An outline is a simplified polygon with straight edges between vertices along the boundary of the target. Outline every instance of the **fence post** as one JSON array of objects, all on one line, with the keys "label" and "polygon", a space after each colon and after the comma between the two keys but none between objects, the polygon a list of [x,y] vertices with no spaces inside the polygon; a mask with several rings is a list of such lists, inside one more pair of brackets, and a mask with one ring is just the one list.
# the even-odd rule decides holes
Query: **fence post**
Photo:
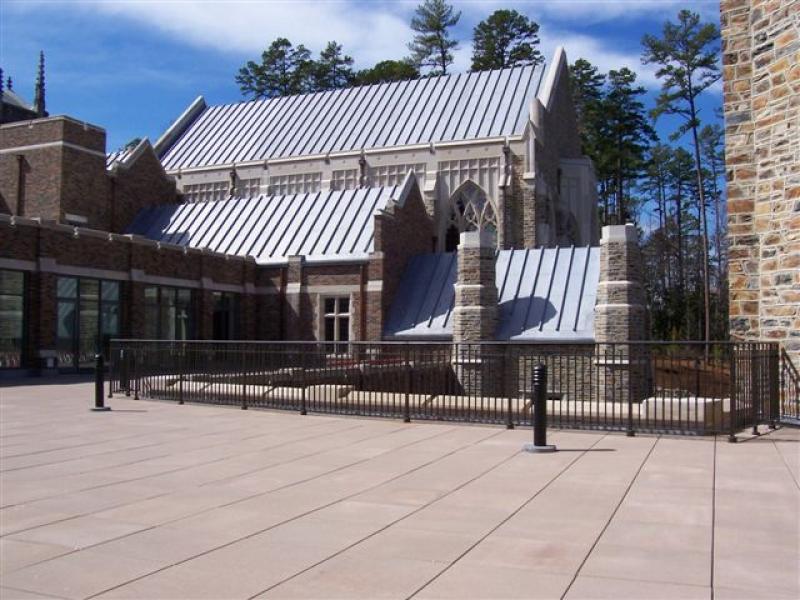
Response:
[{"label": "fence post", "polygon": [[128,354],[123,348],[121,351],[122,354],[121,359],[121,378],[123,382],[123,386],[125,396],[130,396],[130,384],[129,375]]},{"label": "fence post", "polygon": [[512,411],[512,398],[510,393],[508,393],[510,390],[507,380],[507,367],[511,360],[518,361],[518,358],[514,356],[512,351],[512,358],[508,357],[510,347],[506,346],[503,351],[503,373],[502,384],[500,388],[507,396],[507,410],[506,429],[510,430],[514,429],[514,425]]},{"label": "fence post", "polygon": [[633,412],[632,408],[633,396],[633,381],[634,373],[633,364],[634,358],[631,351],[632,349],[630,344],[627,345],[627,361],[628,365],[627,374],[628,385],[627,402],[627,420],[626,437],[634,437],[635,433],[633,425]]},{"label": "fence post", "polygon": [[139,382],[137,366],[136,354],[135,349],[132,353],[132,366],[134,386],[134,400],[139,400]]},{"label": "fence post", "polygon": [[779,352],[777,344],[773,343],[769,348],[768,375],[769,373],[769,428],[773,430],[777,428],[777,421],[779,417],[780,402],[779,365]]},{"label": "fence post", "polygon": [[534,367],[533,372],[532,390],[533,398],[532,407],[533,413],[532,417],[533,425],[533,444],[525,444],[523,449],[528,452],[538,453],[549,452],[553,452],[557,449],[555,445],[548,445],[546,440],[547,418],[546,392],[547,388],[547,370],[545,365],[540,363]]},{"label": "fence post", "polygon": [[109,352],[110,360],[109,367],[108,392],[108,397],[110,400],[113,396],[113,390],[114,372],[116,369],[114,368],[118,366],[118,362],[111,359],[114,356],[110,348]]},{"label": "fence post", "polygon": [[99,350],[95,355],[95,405],[90,409],[93,411],[107,411],[111,408],[104,405],[104,362],[102,354]]},{"label": "fence post", "polygon": [[178,404],[183,406],[184,402],[183,383],[184,377],[185,359],[184,352],[185,348],[184,344],[181,344],[181,351],[178,356],[179,356],[179,387],[178,391],[179,395],[179,399]]},{"label": "fence post", "polygon": [[750,345],[750,350],[749,354],[750,358],[751,390],[752,424],[752,435],[759,436],[758,427],[758,413],[759,407],[762,402],[760,369],[758,346]]},{"label": "fence post", "polygon": [[737,420],[736,415],[737,393],[737,376],[736,345],[732,344],[730,351],[730,381],[729,386],[730,390],[729,407],[729,428],[728,443],[737,443],[736,432],[736,424]]},{"label": "fence post", "polygon": [[410,401],[411,379],[411,366],[409,358],[408,351],[405,351],[405,362],[404,366],[405,378],[404,409],[403,423],[410,423]]},{"label": "fence post", "polygon": [[307,409],[306,392],[307,388],[306,381],[306,370],[304,365],[301,371],[300,381],[301,385],[300,412],[301,415],[307,415]]}]

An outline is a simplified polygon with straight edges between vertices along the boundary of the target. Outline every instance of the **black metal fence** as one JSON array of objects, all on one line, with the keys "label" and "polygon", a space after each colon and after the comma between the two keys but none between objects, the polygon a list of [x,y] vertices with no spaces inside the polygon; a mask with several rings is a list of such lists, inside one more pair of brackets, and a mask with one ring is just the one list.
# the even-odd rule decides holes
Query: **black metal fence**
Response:
[{"label": "black metal fence", "polygon": [[438,343],[358,342],[332,344],[316,342],[245,342],[113,340],[110,355],[110,392],[181,403],[193,402],[323,413],[504,424],[509,427],[531,424],[531,385],[533,369],[538,363],[547,366],[547,418],[551,427],[701,434],[731,433],[764,423],[773,424],[787,411],[786,368],[776,343],[744,343],[638,342],[607,344],[546,345],[502,343],[460,344]]},{"label": "black metal fence", "polygon": [[780,382],[780,420],[784,422],[796,425],[800,425],[800,373],[785,350],[781,349]]}]

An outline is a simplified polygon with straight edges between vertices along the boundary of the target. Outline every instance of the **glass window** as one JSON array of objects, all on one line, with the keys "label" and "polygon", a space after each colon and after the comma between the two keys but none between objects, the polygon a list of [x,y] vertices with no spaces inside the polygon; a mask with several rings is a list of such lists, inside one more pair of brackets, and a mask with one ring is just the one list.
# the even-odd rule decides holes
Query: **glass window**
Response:
[{"label": "glass window", "polygon": [[[350,304],[349,297],[335,297],[333,298],[325,298],[323,302],[324,316],[323,314],[324,341],[345,342],[349,341],[350,333]],[[337,344],[332,347],[334,353],[339,354],[347,353],[347,346]]]},{"label": "glass window", "polygon": [[17,368],[21,366],[24,329],[25,325],[24,314],[24,273],[18,271],[0,270],[0,368]]},{"label": "glass window", "polygon": [[191,338],[192,312],[192,295],[191,290],[161,286],[147,286],[145,290],[145,337],[149,339],[157,339],[182,340]]},{"label": "glass window", "polygon": [[58,358],[59,365],[63,367],[93,367],[95,353],[99,350],[107,354],[110,339],[120,334],[120,282],[83,278],[59,277],[57,284],[57,320],[56,327]]},{"label": "glass window", "polygon": [[238,336],[238,308],[239,298],[238,294],[223,292],[212,292],[213,306],[213,339],[222,340],[236,339]]}]

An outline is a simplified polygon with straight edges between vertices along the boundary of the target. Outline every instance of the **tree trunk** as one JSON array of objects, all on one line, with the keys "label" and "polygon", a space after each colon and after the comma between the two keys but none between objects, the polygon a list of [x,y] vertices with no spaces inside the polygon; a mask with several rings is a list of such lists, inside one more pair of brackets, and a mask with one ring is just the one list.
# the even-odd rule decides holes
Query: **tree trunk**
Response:
[{"label": "tree trunk", "polygon": [[699,141],[697,133],[696,112],[691,89],[689,98],[691,121],[691,126],[694,148],[695,167],[697,179],[702,237],[703,275],[704,319],[704,354],[707,363],[709,356],[708,343],[710,339],[710,296],[709,273],[708,231],[706,215],[705,199]]}]

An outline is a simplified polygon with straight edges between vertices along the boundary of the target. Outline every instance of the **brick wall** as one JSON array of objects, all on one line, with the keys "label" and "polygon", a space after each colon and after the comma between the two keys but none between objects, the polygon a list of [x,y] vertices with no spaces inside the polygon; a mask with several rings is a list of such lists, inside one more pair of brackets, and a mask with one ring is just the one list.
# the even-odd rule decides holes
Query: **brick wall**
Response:
[{"label": "brick wall", "polygon": [[122,232],[140,209],[148,205],[172,202],[177,198],[174,180],[167,176],[148,142],[144,142],[124,165],[119,165],[110,173],[106,170],[105,131],[97,127],[75,121],[67,117],[52,117],[28,122],[2,125],[0,148],[8,151],[0,155],[0,213],[64,222],[67,214],[85,218],[87,227],[107,231]]},{"label": "brick wall", "polygon": [[779,340],[800,365],[800,154],[800,13],[794,0],[721,0],[721,11],[728,206],[730,326],[733,338],[747,340]]},{"label": "brick wall", "polygon": [[375,216],[374,252],[370,259],[368,269],[368,281],[381,282],[381,291],[367,292],[366,327],[365,340],[378,340],[382,338],[384,322],[396,293],[404,270],[409,259],[413,256],[430,252],[431,239],[434,234],[433,222],[426,210],[418,186],[414,185],[410,189],[403,205],[392,204],[384,211]]}]

